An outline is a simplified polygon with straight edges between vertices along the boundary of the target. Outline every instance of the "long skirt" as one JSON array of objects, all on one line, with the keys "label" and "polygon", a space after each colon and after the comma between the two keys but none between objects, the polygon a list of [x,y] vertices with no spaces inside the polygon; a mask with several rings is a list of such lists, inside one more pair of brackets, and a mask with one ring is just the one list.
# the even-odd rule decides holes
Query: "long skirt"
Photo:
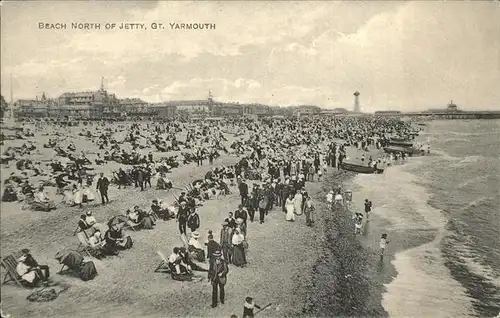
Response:
[{"label": "long skirt", "polygon": [[294,209],[294,205],[292,204],[287,204],[285,205],[286,211],[286,220],[289,221],[294,221],[295,219]]},{"label": "long skirt", "polygon": [[295,212],[297,215],[302,215],[302,197],[298,197],[300,198],[295,198],[294,202],[294,206]]},{"label": "long skirt", "polygon": [[246,260],[245,252],[241,244],[239,245],[233,245],[233,250],[232,261],[233,265],[238,266],[242,266],[246,264],[247,263]]}]

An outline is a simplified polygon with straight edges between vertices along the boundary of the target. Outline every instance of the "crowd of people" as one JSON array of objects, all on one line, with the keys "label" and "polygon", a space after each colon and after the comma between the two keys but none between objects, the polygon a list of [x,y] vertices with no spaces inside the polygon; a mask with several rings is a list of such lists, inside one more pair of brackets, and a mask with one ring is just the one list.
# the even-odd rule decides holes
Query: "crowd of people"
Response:
[{"label": "crowd of people", "polygon": [[[60,158],[54,159],[44,167],[40,163],[17,165],[2,184],[4,189],[2,198],[4,202],[21,202],[33,210],[50,211],[59,207],[44,191],[44,186],[57,189],[56,194],[64,198],[61,202],[80,207],[85,203],[94,201],[99,194],[101,205],[113,204],[113,198],[109,199],[108,188],[116,184],[120,190],[132,186],[143,191],[163,191],[181,190],[168,205],[160,199],[154,200],[149,208],[142,208],[138,205],[108,221],[106,225],[97,222],[90,211],[81,215],[76,232],[84,237],[96,257],[112,256],[133,246],[132,238],[123,232],[124,227],[153,229],[158,220],[176,220],[181,240],[167,259],[168,270],[174,280],[192,281],[193,271],[206,272],[212,285],[212,308],[225,301],[224,287],[231,266],[244,267],[248,264],[247,254],[249,233],[254,224],[266,227],[266,217],[271,213],[282,213],[284,221],[295,222],[300,215],[305,215],[305,226],[314,226],[316,220],[314,199],[307,193],[307,182],[321,182],[329,166],[339,170],[344,160],[367,161],[369,165],[391,163],[390,157],[380,153],[376,158],[364,153],[385,147],[392,136],[413,139],[416,133],[410,124],[398,120],[360,117],[356,118],[311,118],[291,119],[231,120],[225,123],[191,123],[175,122],[121,124],[113,128],[100,124],[82,128],[80,137],[94,145],[97,150],[92,158],[72,140],[65,142],[53,142],[58,136],[54,132],[44,148],[53,150]],[[203,224],[204,214],[199,212],[205,201],[228,195],[237,190],[240,198],[239,203],[221,223],[217,240],[213,231],[205,228]],[[193,161],[201,167],[208,159],[209,169],[203,179],[193,180],[185,188],[170,181],[166,175],[174,169]],[[12,168],[12,163],[39,151],[35,145],[27,142],[20,148],[11,147],[3,153],[2,164]],[[220,152],[241,157],[236,165],[212,166]],[[343,200],[341,188],[329,192],[325,200],[332,205]],[[37,124],[35,129],[39,133],[50,135],[50,125]],[[367,219],[372,208],[372,201],[366,200],[365,211]],[[104,167],[111,164],[121,166],[111,174]],[[356,232],[363,216],[355,215]],[[202,230],[209,230],[205,241],[201,235]],[[226,135],[234,135],[230,145]],[[39,180],[39,187],[32,185],[33,180]],[[181,141],[180,133],[184,133],[185,139]],[[15,137],[32,138],[22,134]],[[59,131],[63,132],[68,128],[60,127]],[[156,178],[156,188],[151,186]],[[348,148],[358,151],[349,153]],[[172,151],[181,153],[172,156]],[[99,177],[94,180],[99,170]]]}]

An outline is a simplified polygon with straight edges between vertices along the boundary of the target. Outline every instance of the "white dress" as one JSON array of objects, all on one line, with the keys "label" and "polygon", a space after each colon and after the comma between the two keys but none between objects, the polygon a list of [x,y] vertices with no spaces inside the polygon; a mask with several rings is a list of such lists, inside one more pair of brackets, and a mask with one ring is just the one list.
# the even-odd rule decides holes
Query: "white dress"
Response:
[{"label": "white dress", "polygon": [[294,207],[294,199],[287,198],[285,203],[286,213],[286,220],[289,221],[293,221],[295,220]]},{"label": "white dress", "polygon": [[303,197],[301,193],[299,192],[298,191],[295,195],[294,200],[294,204],[295,212],[297,215],[301,215],[302,213],[302,207]]}]

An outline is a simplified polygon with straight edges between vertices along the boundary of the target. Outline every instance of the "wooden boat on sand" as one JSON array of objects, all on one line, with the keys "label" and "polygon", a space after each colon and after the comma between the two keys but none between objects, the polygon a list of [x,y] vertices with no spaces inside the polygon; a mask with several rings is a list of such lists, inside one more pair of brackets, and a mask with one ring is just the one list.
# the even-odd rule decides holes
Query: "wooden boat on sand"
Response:
[{"label": "wooden boat on sand", "polygon": [[390,142],[389,140],[389,145],[394,146],[407,147],[411,147],[413,146],[413,142],[407,140],[393,139],[391,138]]},{"label": "wooden boat on sand", "polygon": [[341,168],[344,170],[367,174],[372,173],[383,173],[385,169],[371,167],[352,163],[348,163],[344,162],[341,164]]},{"label": "wooden boat on sand", "polygon": [[383,148],[386,153],[406,153],[410,155],[411,156],[415,154],[419,154],[420,151],[416,149],[413,147],[407,147],[392,145],[388,146]]}]

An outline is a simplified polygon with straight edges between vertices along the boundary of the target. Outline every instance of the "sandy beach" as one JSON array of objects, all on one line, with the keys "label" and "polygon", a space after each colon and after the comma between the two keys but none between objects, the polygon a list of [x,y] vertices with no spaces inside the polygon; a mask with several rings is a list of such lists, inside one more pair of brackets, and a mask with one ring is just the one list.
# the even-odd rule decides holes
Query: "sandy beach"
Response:
[{"label": "sandy beach", "polygon": [[[155,252],[160,251],[167,256],[173,247],[182,245],[175,221],[159,221],[154,230],[128,231],[134,242],[133,248],[117,256],[99,260],[93,259],[99,274],[94,280],[85,282],[73,277],[55,274],[61,267],[54,258],[56,252],[76,248],[79,242],[73,234],[79,216],[87,210],[92,210],[98,222],[105,223],[110,217],[120,214],[135,205],[148,207],[153,199],[160,198],[167,202],[173,202],[174,191],[168,192],[151,189],[142,192],[135,188],[119,190],[113,185],[109,192],[111,204],[104,206],[94,202],[82,209],[58,204],[58,209],[50,212],[41,212],[21,209],[19,203],[2,203],[1,225],[2,255],[28,247],[40,263],[49,265],[54,280],[69,285],[69,289],[52,302],[34,303],[25,299],[31,291],[5,284],[2,288],[2,305],[3,311],[16,317],[75,317],[106,314],[111,317],[121,317],[125,315],[154,317],[177,316],[201,316],[228,317],[232,314],[241,315],[244,298],[250,295],[260,305],[273,304],[258,315],[265,316],[291,316],[300,313],[307,307],[311,270],[316,262],[318,242],[321,236],[318,228],[305,227],[305,216],[298,217],[295,223],[286,222],[283,212],[278,207],[271,211],[262,225],[257,222],[248,225],[248,264],[246,268],[230,267],[226,289],[226,303],[214,309],[210,308],[211,288],[206,278],[206,273],[196,273],[203,279],[198,282],[183,282],[173,281],[168,274],[153,273],[160,260]],[[206,202],[200,209],[201,226],[200,232],[204,240],[210,229],[218,239],[222,221],[228,213],[236,209],[240,200],[237,188],[232,186],[230,195]],[[168,177],[177,187],[181,187],[190,181],[201,178],[212,166],[188,164],[172,170]],[[318,182],[308,182],[306,188],[318,203],[324,199],[322,192],[323,184]],[[225,155],[215,160],[214,165],[230,165],[237,162],[238,157]]]}]

